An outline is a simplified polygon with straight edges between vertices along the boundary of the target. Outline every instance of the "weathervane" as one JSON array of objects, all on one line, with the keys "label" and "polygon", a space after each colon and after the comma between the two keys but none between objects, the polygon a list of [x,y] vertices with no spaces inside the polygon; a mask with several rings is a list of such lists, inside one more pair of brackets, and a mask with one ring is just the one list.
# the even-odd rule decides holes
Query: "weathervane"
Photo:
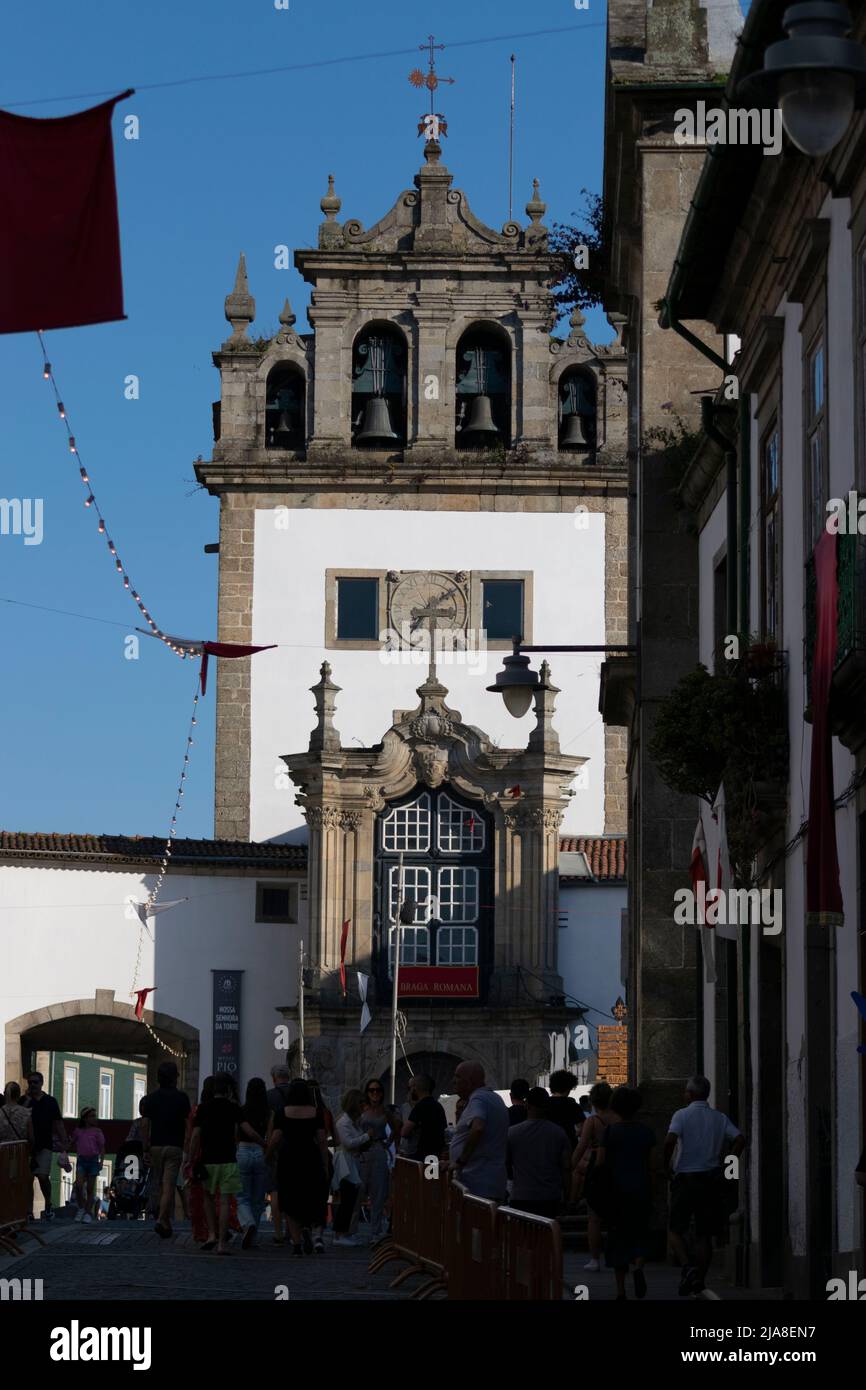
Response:
[{"label": "weathervane", "polygon": [[445,44],[435,44],[433,35],[429,35],[427,44],[419,45],[419,49],[428,53],[428,73],[424,73],[421,68],[414,69],[409,75],[409,80],[412,85],[418,88],[426,87],[430,94],[430,111],[421,116],[418,128],[418,135],[424,134],[426,141],[437,141],[439,137],[447,135],[447,123],[443,115],[434,111],[434,92],[441,83],[453,84],[456,79],[449,77],[440,77],[435,70],[435,50],[444,50]]}]

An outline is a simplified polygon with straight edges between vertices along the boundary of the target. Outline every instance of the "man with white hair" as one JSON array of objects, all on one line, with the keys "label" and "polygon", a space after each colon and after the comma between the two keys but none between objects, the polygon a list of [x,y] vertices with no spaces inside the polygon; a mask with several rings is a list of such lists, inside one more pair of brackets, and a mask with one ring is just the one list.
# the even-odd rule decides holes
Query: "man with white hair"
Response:
[{"label": "man with white hair", "polygon": [[465,1103],[450,1145],[449,1159],[455,1177],[475,1196],[501,1201],[505,1200],[507,1179],[506,1159],[509,1113],[502,1099],[486,1085],[484,1068],[476,1061],[464,1061],[456,1067],[453,1084],[458,1095]]},{"label": "man with white hair", "polygon": [[[723,1157],[726,1144],[731,1143],[733,1155],[739,1156],[746,1144],[746,1139],[727,1116],[709,1106],[710,1082],[705,1076],[694,1076],[685,1084],[686,1107],[673,1113],[664,1147],[665,1167],[672,1177],[669,1224],[671,1245],[683,1268],[679,1292],[681,1296],[702,1293],[712,1256],[712,1237],[723,1235],[726,1223],[726,1196]],[[690,1260],[686,1242],[693,1218],[695,1228],[694,1259]]]}]

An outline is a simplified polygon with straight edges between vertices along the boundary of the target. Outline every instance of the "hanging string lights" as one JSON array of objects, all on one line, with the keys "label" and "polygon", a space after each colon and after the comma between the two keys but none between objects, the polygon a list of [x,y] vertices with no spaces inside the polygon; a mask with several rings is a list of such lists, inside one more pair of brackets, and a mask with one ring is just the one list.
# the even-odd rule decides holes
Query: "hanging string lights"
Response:
[{"label": "hanging string lights", "polygon": [[[190,750],[194,743],[194,733],[197,723],[197,708],[201,696],[199,684],[197,680],[174,808],[163,850],[158,875],[141,912],[136,957],[130,994],[134,999],[138,993],[145,932],[150,935],[146,923],[150,910],[155,905],[169,867],[177,830],[177,821],[181,810],[190,761]],[[186,1057],[185,1053],[171,1048],[142,1017],[141,1021],[154,1039],[166,1051],[177,1057]]]},{"label": "hanging string lights", "polygon": [[50,383],[54,392],[59,417],[66,427],[69,451],[78,462],[81,481],[87,492],[84,504],[87,509],[92,508],[98,518],[97,534],[106,538],[106,543],[117,573],[121,576],[124,589],[130,593],[152,634],[183,660],[189,654],[157,625],[131,581],[114,543],[107,531],[106,521],[97,501],[89,475],[83,463],[53,371],[42,332],[38,330],[37,335],[43,355],[43,379]]}]

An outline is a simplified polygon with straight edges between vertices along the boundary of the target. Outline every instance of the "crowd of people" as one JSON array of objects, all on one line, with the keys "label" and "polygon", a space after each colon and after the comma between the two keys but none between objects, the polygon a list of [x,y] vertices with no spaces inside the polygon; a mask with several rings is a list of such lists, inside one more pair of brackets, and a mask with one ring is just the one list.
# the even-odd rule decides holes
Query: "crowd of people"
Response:
[{"label": "crowd of people", "polygon": [[[629,1272],[638,1299],[648,1292],[644,1265],[651,1252],[653,1130],[638,1119],[642,1099],[636,1089],[599,1082],[575,1102],[576,1077],[563,1069],[550,1075],[548,1089],[518,1077],[510,1086],[510,1107],[487,1085],[483,1066],[472,1060],[458,1064],[451,1084],[457,1096],[455,1123],[450,1127],[430,1076],[412,1076],[405,1105],[387,1105],[383,1083],[375,1077],[345,1093],[335,1120],[315,1079],[294,1079],[285,1065],[273,1066],[270,1088],[262,1077],[251,1078],[242,1099],[230,1074],[208,1076],[195,1103],[179,1088],[176,1064],[165,1060],[158,1069],[158,1087],[143,1098],[125,1143],[116,1156],[107,1215],[141,1215],[149,1198],[158,1236],[170,1240],[179,1208],[203,1251],[227,1255],[234,1239],[246,1250],[259,1238],[267,1211],[274,1244],[290,1242],[293,1256],[324,1255],[327,1235],[336,1246],[357,1245],[362,1217],[366,1212],[371,1244],[382,1240],[388,1232],[391,1178],[397,1155],[448,1169],[469,1193],[553,1220],[585,1201],[588,1218],[589,1270],[599,1270],[602,1254],[615,1275],[618,1299],[625,1299]],[[726,1148],[738,1156],[746,1141],[727,1116],[709,1106],[710,1083],[702,1076],[688,1081],[684,1107],[673,1115],[660,1158],[671,1181],[669,1233],[672,1251],[682,1266],[681,1294],[702,1292],[715,1239],[726,1227],[728,1193],[722,1167]],[[76,1154],[76,1219],[87,1223],[100,1214],[94,1187],[103,1162],[106,1141],[92,1106],[82,1109],[79,1123],[68,1136],[57,1100],[44,1092],[42,1075],[33,1072],[24,1096],[16,1082],[8,1083],[0,1110],[0,1140],[26,1140],[32,1151],[31,1167],[51,1219],[51,1158],[70,1168],[67,1152]]]}]

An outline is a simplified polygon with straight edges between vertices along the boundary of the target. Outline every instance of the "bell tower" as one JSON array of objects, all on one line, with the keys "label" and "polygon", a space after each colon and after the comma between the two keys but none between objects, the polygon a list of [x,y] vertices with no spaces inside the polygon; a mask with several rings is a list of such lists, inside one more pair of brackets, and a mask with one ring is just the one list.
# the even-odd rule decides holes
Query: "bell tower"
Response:
[{"label": "bell tower", "polygon": [[[219,637],[274,648],[222,666],[217,677],[216,834],[226,838],[307,842],[309,850],[305,1010],[311,1065],[332,1086],[358,1079],[356,971],[368,976],[373,1023],[364,1035],[364,1066],[378,1071],[392,989],[395,875],[401,845],[416,907],[401,937],[401,978],[420,992],[406,1005],[412,1036],[431,1054],[482,1055],[493,1076],[544,1072],[550,1035],[577,1016],[565,997],[557,959],[559,833],[621,832],[626,822],[624,730],[603,727],[597,710],[599,659],[556,654],[556,687],[544,663],[532,711],[515,720],[489,686],[517,634],[528,644],[616,644],[626,641],[626,355],[618,334],[604,346],[591,343],[579,310],[561,335],[551,285],[561,268],[549,246],[542,192],[534,182],[523,222],[509,221],[498,231],[479,220],[443,162],[440,138],[426,138],[422,166],[385,215],[369,227],[343,215],[335,177],[328,177],[316,247],[295,251],[295,267],[311,290],[305,333],[286,302],[273,338],[254,337],[255,307],[243,258],[225,308],[232,332],[214,357],[221,379],[212,459],[196,464],[198,478],[220,499]],[[286,1017],[296,1018],[291,983],[286,982]],[[435,113],[421,133],[446,133]],[[346,993],[338,967],[345,928]]]}]

